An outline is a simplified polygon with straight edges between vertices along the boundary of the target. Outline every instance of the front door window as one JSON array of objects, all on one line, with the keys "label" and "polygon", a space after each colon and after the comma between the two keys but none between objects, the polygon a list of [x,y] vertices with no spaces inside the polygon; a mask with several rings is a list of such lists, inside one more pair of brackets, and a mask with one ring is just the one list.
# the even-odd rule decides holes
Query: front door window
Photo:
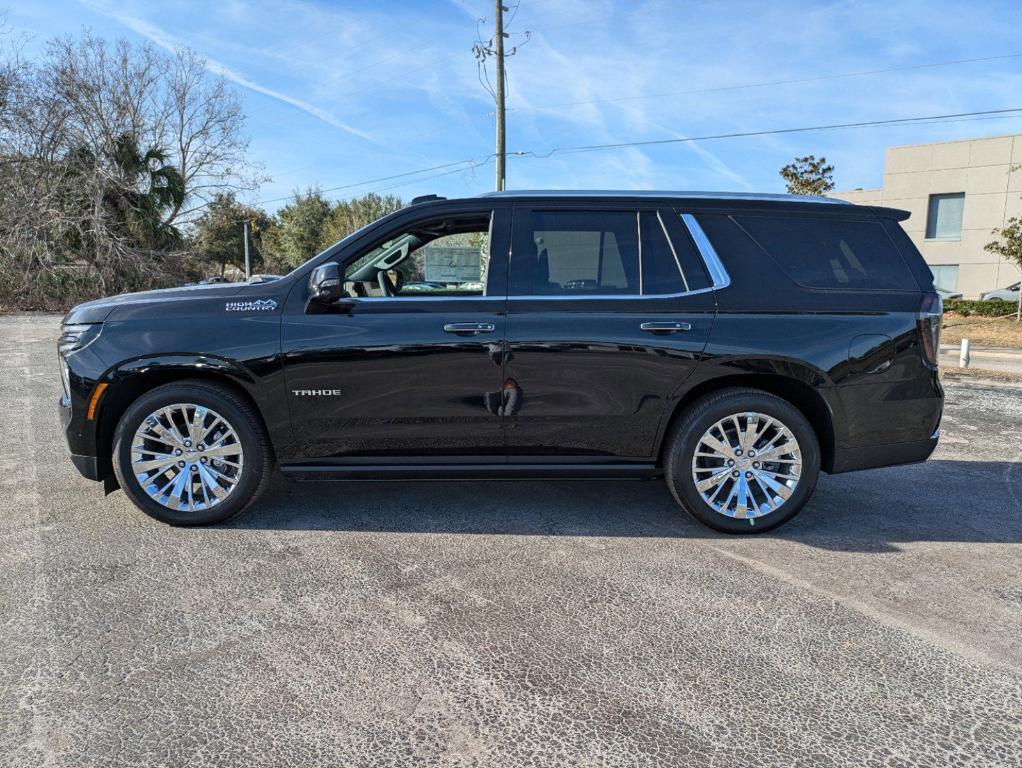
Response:
[{"label": "front door window", "polygon": [[490,215],[442,219],[421,223],[375,247],[346,266],[344,274],[345,289],[351,298],[383,298],[485,296],[489,268]]}]

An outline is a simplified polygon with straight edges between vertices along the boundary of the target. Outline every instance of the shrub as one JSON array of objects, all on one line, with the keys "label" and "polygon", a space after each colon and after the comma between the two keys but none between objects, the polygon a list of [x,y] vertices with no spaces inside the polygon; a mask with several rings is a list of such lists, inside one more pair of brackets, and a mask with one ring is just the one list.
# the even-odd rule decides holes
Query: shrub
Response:
[{"label": "shrub", "polygon": [[1006,317],[1014,316],[1016,309],[1015,302],[951,299],[944,302],[944,312],[953,312],[962,316]]}]

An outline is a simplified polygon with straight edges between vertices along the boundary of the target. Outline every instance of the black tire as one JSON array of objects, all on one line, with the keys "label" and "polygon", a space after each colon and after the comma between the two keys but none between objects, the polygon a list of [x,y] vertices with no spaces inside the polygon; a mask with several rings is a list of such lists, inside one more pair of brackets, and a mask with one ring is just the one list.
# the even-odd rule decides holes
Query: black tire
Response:
[{"label": "black tire", "polygon": [[[749,388],[728,388],[708,395],[691,404],[676,421],[669,435],[664,456],[664,468],[668,486],[677,502],[695,519],[713,529],[730,534],[758,534],[774,529],[796,516],[809,500],[816,486],[820,464],[820,450],[815,432],[803,414],[786,400],[766,392]],[[704,500],[697,489],[692,470],[693,455],[704,433],[720,420],[750,411],[767,415],[785,425],[796,438],[801,449],[802,469],[793,493],[774,511],[755,518],[735,518],[717,511]]]},{"label": "black tire", "polygon": [[[120,419],[113,437],[112,461],[115,474],[120,486],[136,506],[151,517],[175,526],[207,525],[224,521],[242,512],[263,492],[271,477],[274,462],[272,450],[260,417],[249,403],[229,389],[212,383],[192,380],[162,385],[141,396],[129,406]],[[205,509],[177,510],[165,506],[149,496],[133,473],[131,447],[136,431],[145,419],[160,408],[182,402],[206,407],[221,415],[233,427],[244,454],[244,465],[237,483],[226,497],[216,504]]]}]

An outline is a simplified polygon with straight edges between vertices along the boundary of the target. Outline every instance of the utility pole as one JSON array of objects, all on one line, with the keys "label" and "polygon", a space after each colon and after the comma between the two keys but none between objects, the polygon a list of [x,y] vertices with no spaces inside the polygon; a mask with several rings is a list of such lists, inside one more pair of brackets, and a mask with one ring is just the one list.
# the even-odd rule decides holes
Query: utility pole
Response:
[{"label": "utility pole", "polygon": [[506,9],[503,5],[501,0],[495,0],[495,27],[494,50],[496,63],[496,191],[505,190],[506,170],[505,125],[505,85],[504,42],[505,36],[503,24],[503,14]]},{"label": "utility pole", "polygon": [[[495,0],[494,38],[487,40],[478,39],[472,48],[479,70],[480,81],[495,101],[496,131],[496,191],[503,191],[506,187],[506,171],[505,120],[506,82],[505,59],[515,55],[521,45],[530,40],[532,34],[528,31],[524,31],[524,42],[511,47],[510,51],[505,52],[505,40],[511,36],[505,32],[503,14],[509,9],[499,0]],[[494,57],[496,61],[496,87],[491,87],[486,68],[487,59]],[[479,26],[485,23],[487,19],[478,19]],[[516,17],[512,14],[511,21]]]},{"label": "utility pole", "polygon": [[249,246],[249,219],[246,217],[243,221],[244,245],[245,275],[246,282],[249,282],[251,278],[250,259]]}]

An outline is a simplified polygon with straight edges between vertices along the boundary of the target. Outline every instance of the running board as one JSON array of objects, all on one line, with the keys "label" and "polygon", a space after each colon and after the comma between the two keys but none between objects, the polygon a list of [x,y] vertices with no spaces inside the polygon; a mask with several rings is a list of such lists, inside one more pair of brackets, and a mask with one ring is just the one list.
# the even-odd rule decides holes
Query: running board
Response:
[{"label": "running board", "polygon": [[524,464],[520,463],[468,464],[362,464],[317,463],[313,464],[282,464],[280,469],[287,479],[300,481],[399,480],[444,480],[570,478],[599,479],[648,479],[660,474],[656,465],[631,463],[625,464],[597,463],[575,464],[542,463]]}]

